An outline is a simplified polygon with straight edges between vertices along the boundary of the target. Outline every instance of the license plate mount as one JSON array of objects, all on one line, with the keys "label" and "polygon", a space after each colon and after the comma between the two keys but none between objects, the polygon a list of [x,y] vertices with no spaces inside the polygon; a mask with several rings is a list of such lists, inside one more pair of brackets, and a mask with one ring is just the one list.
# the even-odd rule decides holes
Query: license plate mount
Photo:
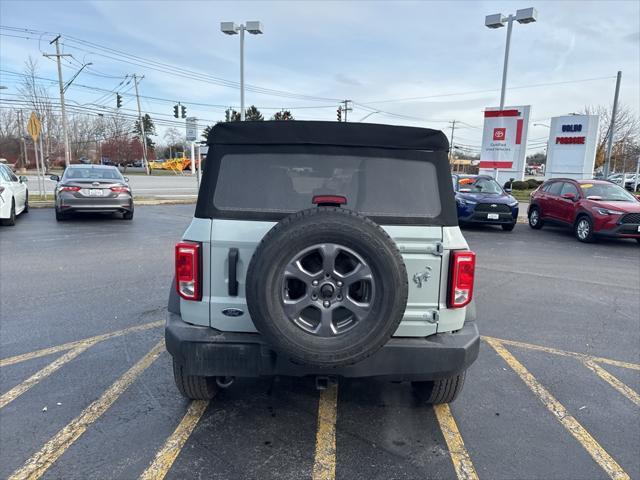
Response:
[{"label": "license plate mount", "polygon": [[488,213],[487,216],[488,219],[491,220],[499,220],[500,217],[498,213]]}]

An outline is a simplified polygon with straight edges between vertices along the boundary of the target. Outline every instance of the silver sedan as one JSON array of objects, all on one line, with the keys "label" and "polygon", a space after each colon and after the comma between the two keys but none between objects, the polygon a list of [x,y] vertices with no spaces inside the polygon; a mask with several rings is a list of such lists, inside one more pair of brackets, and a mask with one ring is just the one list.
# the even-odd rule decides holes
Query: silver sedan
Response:
[{"label": "silver sedan", "polygon": [[134,211],[134,205],[132,193],[127,178],[122,176],[118,169],[114,166],[94,165],[70,165],[61,177],[52,174],[51,179],[58,182],[55,189],[55,207],[56,221],[64,220],[68,215],[78,212],[113,213],[122,213],[124,219],[132,220]]}]

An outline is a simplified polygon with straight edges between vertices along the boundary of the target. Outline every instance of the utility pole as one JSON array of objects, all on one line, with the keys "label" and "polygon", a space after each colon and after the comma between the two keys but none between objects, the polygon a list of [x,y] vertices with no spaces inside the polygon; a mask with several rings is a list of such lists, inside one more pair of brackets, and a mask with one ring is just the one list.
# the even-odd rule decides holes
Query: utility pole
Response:
[{"label": "utility pole", "polygon": [[[147,146],[146,135],[141,112],[140,102],[138,88],[138,78],[136,74],[133,74],[134,83],[135,87],[137,103],[138,115],[140,130],[141,130],[143,153],[143,164],[147,175],[149,175],[149,168],[147,156]],[[144,76],[140,77],[144,79]]]},{"label": "utility pole", "polygon": [[22,165],[21,167],[26,171],[28,160],[27,152],[27,148],[24,131],[23,115],[23,111],[18,109],[19,129],[19,133],[21,140]]},{"label": "utility pole", "polygon": [[343,113],[344,111],[344,122],[347,122],[347,113],[348,111],[352,111],[352,109],[353,108],[349,107],[349,103],[353,102],[351,100],[344,100],[341,102],[339,102],[344,104],[344,107],[341,107],[342,111]]},{"label": "utility pole", "polygon": [[449,158],[450,164],[452,164],[453,158],[453,151],[454,145],[453,143],[454,139],[454,135],[456,120],[454,120],[448,123],[451,123],[451,136],[449,152]]},{"label": "utility pole", "polygon": [[609,129],[609,133],[606,156],[605,162],[604,175],[605,180],[609,176],[612,147],[613,138],[615,133],[615,124],[616,120],[620,86],[622,72],[618,71],[612,111],[611,116],[611,121]]},{"label": "utility pole", "polygon": [[71,57],[71,54],[60,54],[59,40],[60,36],[59,34],[55,39],[50,42],[50,45],[55,43],[56,47],[56,54],[42,54],[46,57],[56,57],[59,83],[60,97],[61,108],[63,128],[63,133],[65,148],[65,166],[70,166],[70,150],[68,132],[68,126],[65,103],[64,92],[64,84],[62,76],[61,63],[61,57]]}]

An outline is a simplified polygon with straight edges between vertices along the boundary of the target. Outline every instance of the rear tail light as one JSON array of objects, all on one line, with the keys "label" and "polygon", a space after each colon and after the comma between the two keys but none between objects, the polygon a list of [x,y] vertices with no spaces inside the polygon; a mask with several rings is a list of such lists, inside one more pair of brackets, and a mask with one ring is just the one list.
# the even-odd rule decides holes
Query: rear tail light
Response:
[{"label": "rear tail light", "polygon": [[61,188],[60,186],[60,191],[64,191],[75,192],[80,190],[82,188],[75,186],[62,186]]},{"label": "rear tail light", "polygon": [[473,292],[475,271],[475,263],[476,257],[474,252],[470,251],[454,251],[451,258],[450,267],[448,305],[449,308],[460,308],[465,306],[471,302],[473,296]]},{"label": "rear tail light", "polygon": [[200,300],[202,295],[201,288],[201,257],[200,253],[201,247],[200,243],[190,242],[179,242],[175,247],[175,265],[176,287],[178,294],[183,298],[187,300]]},{"label": "rear tail light", "polygon": [[115,186],[110,188],[111,191],[118,193],[130,192],[130,190],[128,187],[124,186]]}]

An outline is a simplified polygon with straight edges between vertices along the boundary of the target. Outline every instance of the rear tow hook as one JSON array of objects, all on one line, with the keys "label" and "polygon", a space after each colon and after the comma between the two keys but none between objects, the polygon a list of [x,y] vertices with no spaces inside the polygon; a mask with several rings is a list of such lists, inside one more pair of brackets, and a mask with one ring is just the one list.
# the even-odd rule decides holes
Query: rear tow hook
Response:
[{"label": "rear tow hook", "polygon": [[315,376],[315,385],[317,390],[325,390],[334,385],[338,383],[337,377],[333,376]]}]

